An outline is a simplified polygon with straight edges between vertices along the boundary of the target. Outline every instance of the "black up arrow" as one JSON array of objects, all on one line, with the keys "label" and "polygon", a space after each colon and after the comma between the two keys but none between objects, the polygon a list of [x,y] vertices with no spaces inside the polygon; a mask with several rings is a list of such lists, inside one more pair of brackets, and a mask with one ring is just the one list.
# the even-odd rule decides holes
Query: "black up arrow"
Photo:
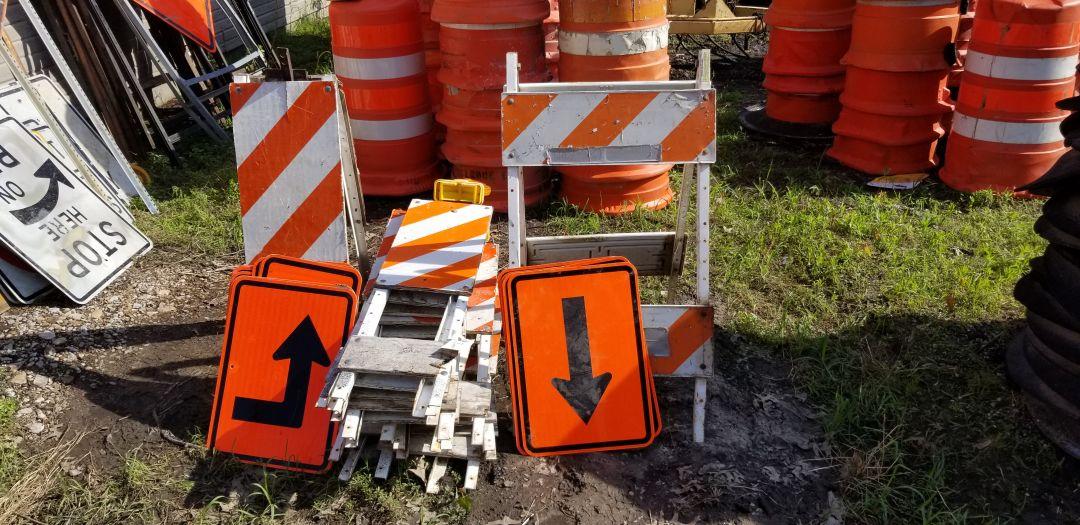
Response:
[{"label": "black up arrow", "polygon": [[44,196],[36,203],[28,207],[10,212],[21,222],[25,225],[30,225],[42,221],[53,211],[57,204],[59,196],[59,184],[63,184],[71,188],[75,188],[72,184],[50,158],[35,172],[34,177],[49,180],[49,186]]},{"label": "black up arrow", "polygon": [[313,362],[327,367],[331,364],[316,329],[310,317],[306,317],[283,343],[273,355],[274,360],[290,360],[283,401],[277,402],[237,397],[234,404],[233,419],[281,427],[300,428],[303,423],[311,371]]},{"label": "black up arrow", "polygon": [[608,386],[612,377],[610,372],[594,377],[591,359],[591,350],[587,325],[584,297],[563,298],[562,304],[565,333],[570,373],[570,379],[553,378],[552,383],[586,425],[588,424]]}]

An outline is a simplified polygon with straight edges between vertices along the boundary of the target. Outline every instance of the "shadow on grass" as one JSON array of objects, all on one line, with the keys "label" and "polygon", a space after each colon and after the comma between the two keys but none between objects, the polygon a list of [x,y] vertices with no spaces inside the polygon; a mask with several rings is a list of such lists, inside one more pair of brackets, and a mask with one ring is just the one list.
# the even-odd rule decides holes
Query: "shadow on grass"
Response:
[{"label": "shadow on grass", "polygon": [[[660,383],[665,431],[654,447],[635,453],[590,455],[563,459],[561,471],[568,480],[585,473],[618,491],[643,512],[721,521],[756,512],[783,522],[816,520],[829,513],[829,492],[846,494],[848,517],[860,522],[959,522],[975,519],[1031,518],[1055,523],[1080,514],[1080,501],[1070,496],[1080,489],[1080,465],[1063,457],[1036,433],[1015,393],[1006,386],[1002,355],[1009,338],[1021,325],[1013,321],[959,322],[918,315],[876,316],[839,332],[811,337],[762,337],[752,328],[725,325],[716,331],[716,378],[709,386],[707,441],[702,447],[691,442],[690,384],[669,379]],[[84,390],[87,399],[117,417],[168,430],[183,440],[197,443],[209,420],[213,377],[193,377],[183,371],[213,365],[218,361],[205,338],[217,339],[222,329],[220,321],[169,326],[134,327],[118,334],[126,344],[154,344],[149,351],[160,351],[165,344],[190,342],[191,351],[170,351],[157,362],[116,378],[97,371],[81,371],[73,386]],[[201,510],[218,505],[240,486],[253,489],[245,508],[256,513],[264,508],[253,485],[264,481],[261,469],[199,452],[187,471],[186,508]],[[316,513],[330,499],[350,494],[375,501],[387,492],[342,484],[331,474],[316,476],[278,472],[272,476],[274,505],[303,513]],[[473,498],[480,517],[519,512],[525,502],[489,473]],[[76,371],[58,360],[39,372],[58,380]],[[93,334],[94,348],[106,348],[105,333]],[[835,405],[822,417],[814,416],[819,405]],[[503,419],[504,438],[511,436],[511,424]],[[408,477],[403,464],[398,464],[396,478]],[[502,452],[513,455],[512,445],[503,439]],[[388,513],[400,511],[384,500]],[[598,497],[586,489],[582,497]]]}]

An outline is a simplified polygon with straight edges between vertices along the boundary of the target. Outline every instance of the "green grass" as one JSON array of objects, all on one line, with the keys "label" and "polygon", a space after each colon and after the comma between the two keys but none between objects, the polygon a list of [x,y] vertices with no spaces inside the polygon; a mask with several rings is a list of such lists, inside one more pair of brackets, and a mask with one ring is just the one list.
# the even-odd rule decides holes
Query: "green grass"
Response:
[{"label": "green grass", "polygon": [[[19,408],[17,400],[13,398],[3,397],[0,400],[0,495],[5,494],[18,477],[22,469],[23,459],[14,440],[15,436],[15,415]],[[7,386],[7,378],[0,372],[0,390]]]},{"label": "green grass", "polygon": [[[934,182],[909,192],[875,191],[822,159],[823,148],[771,145],[744,135],[736,121],[737,96],[722,96],[718,162],[713,171],[712,208],[711,283],[724,330],[760,348],[794,360],[793,379],[823,411],[823,425],[840,466],[843,495],[850,517],[861,523],[952,523],[1014,519],[1026,505],[1025,482],[1053,475],[1059,467],[1054,450],[1025,423],[1022,407],[1006,385],[1001,360],[1005,344],[1020,325],[1023,309],[1011,298],[1012,287],[1046,245],[1031,229],[1041,204],[988,193],[958,194]],[[674,210],[607,219],[555,205],[548,226],[558,234],[670,229]]]}]

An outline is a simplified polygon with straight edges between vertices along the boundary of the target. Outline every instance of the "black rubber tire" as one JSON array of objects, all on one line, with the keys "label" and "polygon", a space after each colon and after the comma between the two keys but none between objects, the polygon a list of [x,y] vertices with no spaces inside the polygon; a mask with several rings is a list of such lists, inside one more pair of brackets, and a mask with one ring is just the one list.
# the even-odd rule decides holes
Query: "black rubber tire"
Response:
[{"label": "black rubber tire", "polygon": [[1064,192],[1076,192],[1080,186],[1080,153],[1076,150],[1069,150],[1040,178],[1018,189],[1045,196],[1054,196]]},{"label": "black rubber tire", "polygon": [[1027,315],[1028,325],[1032,335],[1063,358],[1080,366],[1080,332],[1068,329],[1033,312],[1029,311]]},{"label": "black rubber tire", "polygon": [[1029,310],[1045,318],[1070,329],[1080,331],[1080,320],[1073,318],[1069,311],[1062,306],[1053,296],[1046,292],[1035,270],[1021,278],[1014,289],[1014,297]]},{"label": "black rubber tire", "polygon": [[1059,229],[1050,222],[1044,215],[1038,219],[1035,224],[1035,232],[1052,244],[1061,246],[1075,250],[1080,250],[1080,237],[1075,236]]}]

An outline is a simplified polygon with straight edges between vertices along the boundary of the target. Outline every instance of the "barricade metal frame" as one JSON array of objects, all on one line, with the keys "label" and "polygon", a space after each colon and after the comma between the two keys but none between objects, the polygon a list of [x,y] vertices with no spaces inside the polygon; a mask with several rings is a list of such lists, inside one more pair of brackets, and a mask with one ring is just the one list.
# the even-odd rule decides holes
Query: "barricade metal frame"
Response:
[{"label": "barricade metal frame", "polygon": [[[543,150],[544,160],[538,162],[533,154],[526,159],[504,149],[503,160],[508,176],[509,263],[511,267],[608,255],[623,255],[632,261],[642,275],[670,275],[668,299],[675,301],[683,264],[690,196],[695,178],[697,183],[697,213],[694,222],[696,234],[696,304],[706,307],[710,301],[709,271],[711,166],[716,160],[715,144],[697,156],[682,158],[664,158],[657,144],[620,144],[616,147],[579,149],[562,147],[558,144],[544,144],[544,138],[539,137],[534,146]],[[539,166],[669,164],[684,164],[678,199],[676,231],[665,233],[638,233],[532,238],[527,237],[523,185],[523,167]],[[649,93],[684,95],[688,99],[704,100],[710,95],[715,99],[715,91],[712,86],[709,50],[700,50],[696,78],[692,81],[611,82],[587,83],[519,83],[517,53],[507,53],[507,81],[502,98],[504,102],[518,94],[547,94],[556,97],[562,94],[604,93]],[[713,353],[710,339],[696,357],[698,361],[692,372],[676,372],[671,376],[695,378],[694,409],[694,440],[699,443],[704,442],[704,433],[707,381],[713,374]],[[715,139],[715,119],[709,129],[701,130]],[[616,152],[620,160],[613,162],[607,151]]]}]

